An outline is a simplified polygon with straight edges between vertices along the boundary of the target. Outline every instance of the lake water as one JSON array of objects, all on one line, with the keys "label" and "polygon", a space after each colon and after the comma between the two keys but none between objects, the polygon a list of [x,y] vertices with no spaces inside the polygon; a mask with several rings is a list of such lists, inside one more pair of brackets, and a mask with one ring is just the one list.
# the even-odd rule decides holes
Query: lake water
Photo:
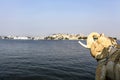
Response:
[{"label": "lake water", "polygon": [[92,58],[88,50],[84,48],[78,44],[78,41],[56,40],[57,41],[49,40],[42,40],[38,41],[28,40],[0,40],[0,80],[94,80],[95,78],[95,71],[97,63],[95,59]]}]

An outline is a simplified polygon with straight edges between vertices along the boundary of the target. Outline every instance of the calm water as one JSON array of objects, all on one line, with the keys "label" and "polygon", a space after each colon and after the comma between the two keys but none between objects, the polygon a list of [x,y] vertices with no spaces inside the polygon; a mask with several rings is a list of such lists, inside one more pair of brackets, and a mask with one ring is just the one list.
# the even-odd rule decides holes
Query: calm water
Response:
[{"label": "calm water", "polygon": [[94,80],[95,74],[95,69],[97,64],[96,62],[91,56],[88,50],[82,47],[78,44],[78,41],[48,41],[44,40],[39,41],[35,41],[13,40],[0,40],[0,80]]}]

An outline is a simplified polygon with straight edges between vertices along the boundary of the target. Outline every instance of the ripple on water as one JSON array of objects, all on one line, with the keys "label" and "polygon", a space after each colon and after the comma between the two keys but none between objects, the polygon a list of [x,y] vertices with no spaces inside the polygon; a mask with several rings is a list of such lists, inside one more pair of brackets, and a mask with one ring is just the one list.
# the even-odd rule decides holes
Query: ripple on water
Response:
[{"label": "ripple on water", "polygon": [[96,63],[89,53],[89,51],[81,47],[77,42],[78,41],[19,41],[13,40],[15,41],[7,40],[9,41],[0,40],[0,57],[1,55],[0,62],[0,80],[94,80],[95,73],[95,69]]}]

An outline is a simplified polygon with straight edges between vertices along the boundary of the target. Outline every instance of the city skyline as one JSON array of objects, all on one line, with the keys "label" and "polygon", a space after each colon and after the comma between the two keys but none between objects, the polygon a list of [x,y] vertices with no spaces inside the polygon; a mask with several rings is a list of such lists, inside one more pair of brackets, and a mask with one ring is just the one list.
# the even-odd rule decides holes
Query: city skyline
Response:
[{"label": "city skyline", "polygon": [[0,0],[0,35],[47,35],[57,33],[65,33],[82,34],[87,35],[92,32],[104,33],[105,35],[110,36],[114,36],[119,38],[120,34],[120,21],[120,1],[118,0],[112,1],[114,0],[83,0],[85,1],[81,0]]}]

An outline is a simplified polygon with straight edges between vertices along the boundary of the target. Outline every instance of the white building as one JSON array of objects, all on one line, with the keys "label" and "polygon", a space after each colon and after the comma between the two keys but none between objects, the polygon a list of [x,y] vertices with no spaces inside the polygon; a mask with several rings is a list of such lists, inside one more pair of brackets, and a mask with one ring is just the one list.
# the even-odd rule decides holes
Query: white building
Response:
[{"label": "white building", "polygon": [[13,36],[13,39],[18,40],[29,40],[29,38],[27,37],[21,36],[17,37],[19,36],[15,36],[14,38]]}]

